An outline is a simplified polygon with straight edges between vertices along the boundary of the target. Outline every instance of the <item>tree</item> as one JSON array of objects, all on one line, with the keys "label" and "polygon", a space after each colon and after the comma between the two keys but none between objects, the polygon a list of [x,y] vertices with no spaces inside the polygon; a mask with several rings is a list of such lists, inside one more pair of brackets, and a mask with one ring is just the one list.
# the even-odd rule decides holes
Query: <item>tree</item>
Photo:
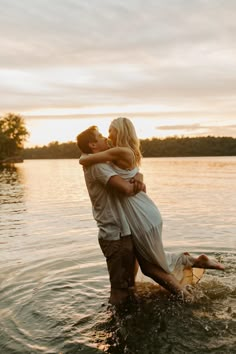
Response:
[{"label": "tree", "polygon": [[23,148],[23,144],[26,140],[30,133],[26,129],[24,120],[19,114],[9,113],[4,116],[0,118],[0,159],[14,156],[18,154]]}]

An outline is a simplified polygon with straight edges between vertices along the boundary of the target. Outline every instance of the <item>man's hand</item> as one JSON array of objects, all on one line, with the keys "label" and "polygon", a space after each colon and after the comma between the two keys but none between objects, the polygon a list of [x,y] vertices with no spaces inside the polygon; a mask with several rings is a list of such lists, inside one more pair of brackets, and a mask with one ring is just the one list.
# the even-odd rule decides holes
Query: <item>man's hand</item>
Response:
[{"label": "man's hand", "polygon": [[141,191],[145,192],[146,194],[146,185],[141,181],[137,180],[134,178],[133,177],[130,181],[131,184],[133,184],[133,193],[134,195],[140,192]]},{"label": "man's hand", "polygon": [[140,182],[143,182],[143,174],[139,172],[134,176],[134,180],[136,180]]},{"label": "man's hand", "polygon": [[131,179],[134,181],[125,181],[124,179],[117,175],[113,175],[115,176],[110,177],[109,182],[108,180],[107,186],[113,189],[114,191],[122,193],[126,195],[127,196],[132,196],[136,194],[141,191],[145,191],[147,189],[146,188],[145,184],[139,181],[134,180],[136,179]]},{"label": "man's hand", "polygon": [[143,182],[143,174],[139,173],[138,173],[129,181],[134,185],[133,188],[134,194],[136,194],[140,192],[141,191],[145,192],[146,194],[146,186]]}]

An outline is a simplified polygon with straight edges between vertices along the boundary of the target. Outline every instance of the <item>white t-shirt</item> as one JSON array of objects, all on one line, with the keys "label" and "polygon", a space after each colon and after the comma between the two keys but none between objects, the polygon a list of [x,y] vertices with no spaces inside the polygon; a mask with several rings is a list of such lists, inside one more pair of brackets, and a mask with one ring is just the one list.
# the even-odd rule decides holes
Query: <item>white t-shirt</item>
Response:
[{"label": "white t-shirt", "polygon": [[110,240],[115,240],[119,239],[124,236],[130,235],[131,233],[126,217],[118,197],[112,191],[107,184],[111,177],[117,175],[112,166],[107,163],[99,163],[88,167],[84,167],[84,174],[87,187],[90,198],[92,203],[94,220],[96,219],[99,230],[98,237],[103,239]]}]

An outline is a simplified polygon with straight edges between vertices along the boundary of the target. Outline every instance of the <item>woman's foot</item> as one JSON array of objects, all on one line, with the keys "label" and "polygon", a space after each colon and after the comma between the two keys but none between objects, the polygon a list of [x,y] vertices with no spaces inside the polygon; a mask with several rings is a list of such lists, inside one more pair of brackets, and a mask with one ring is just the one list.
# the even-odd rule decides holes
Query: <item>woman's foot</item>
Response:
[{"label": "woman's foot", "polygon": [[224,270],[225,269],[223,265],[215,260],[212,260],[208,258],[209,257],[204,254],[202,255],[200,255],[195,261],[193,265],[193,267],[199,268],[210,269]]}]

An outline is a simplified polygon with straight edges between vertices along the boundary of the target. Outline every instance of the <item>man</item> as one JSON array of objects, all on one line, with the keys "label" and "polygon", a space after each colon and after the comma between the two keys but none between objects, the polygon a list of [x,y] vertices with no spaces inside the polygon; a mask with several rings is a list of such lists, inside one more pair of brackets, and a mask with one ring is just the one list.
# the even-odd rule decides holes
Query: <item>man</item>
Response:
[{"label": "man", "polygon": [[[93,215],[97,223],[99,230],[98,236],[101,249],[106,259],[110,279],[111,291],[109,302],[116,305],[126,301],[129,295],[129,288],[133,287],[136,267],[136,259],[130,229],[118,197],[112,190],[129,196],[145,189],[145,185],[141,182],[130,183],[122,179],[112,168],[109,164],[101,163],[84,168],[84,174],[87,187],[93,209]],[[77,145],[83,153],[94,153],[107,150],[108,148],[107,139],[103,137],[94,125],[81,133],[77,137]]]}]

